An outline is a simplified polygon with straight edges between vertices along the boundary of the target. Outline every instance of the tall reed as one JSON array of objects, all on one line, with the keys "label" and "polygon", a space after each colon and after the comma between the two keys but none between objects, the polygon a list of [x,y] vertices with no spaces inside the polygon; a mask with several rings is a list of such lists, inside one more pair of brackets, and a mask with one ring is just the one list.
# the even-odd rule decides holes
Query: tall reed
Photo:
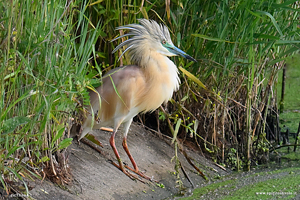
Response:
[{"label": "tall reed", "polygon": [[101,22],[92,25],[86,10],[88,1],[77,2],[60,0],[56,1],[50,0],[41,1],[21,0],[0,1],[0,45],[0,64],[0,94],[0,169],[1,173],[0,180],[8,193],[7,180],[13,180],[14,176],[23,181],[21,174],[32,175],[32,171],[41,178],[46,174],[59,175],[55,169],[59,167],[53,160],[53,153],[59,153],[71,143],[72,138],[68,138],[69,123],[73,117],[76,105],[75,99],[88,94],[86,86],[90,84],[90,79],[87,75],[90,67],[92,68],[91,60],[96,53],[95,46],[101,32]]}]

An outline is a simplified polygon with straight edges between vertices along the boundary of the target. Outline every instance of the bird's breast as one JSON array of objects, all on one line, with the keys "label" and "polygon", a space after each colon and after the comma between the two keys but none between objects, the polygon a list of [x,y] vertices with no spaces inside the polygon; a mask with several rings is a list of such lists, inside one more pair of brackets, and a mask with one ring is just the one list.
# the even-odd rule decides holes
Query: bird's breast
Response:
[{"label": "bird's breast", "polygon": [[151,111],[156,109],[163,103],[167,101],[172,98],[173,92],[177,90],[179,87],[180,80],[179,80],[177,67],[175,65],[170,59],[162,55],[158,62],[156,61],[149,62],[147,67],[145,69],[146,85],[145,92],[141,105],[144,111]]}]

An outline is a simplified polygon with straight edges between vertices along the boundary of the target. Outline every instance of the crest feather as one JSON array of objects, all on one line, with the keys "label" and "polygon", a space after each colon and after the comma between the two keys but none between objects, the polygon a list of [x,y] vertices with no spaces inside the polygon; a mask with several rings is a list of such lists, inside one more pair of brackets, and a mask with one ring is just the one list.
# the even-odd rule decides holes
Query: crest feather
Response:
[{"label": "crest feather", "polygon": [[139,19],[138,20],[140,24],[132,24],[121,26],[116,28],[116,30],[129,30],[129,32],[112,40],[112,42],[124,37],[128,37],[130,38],[119,44],[111,53],[114,53],[124,46],[127,46],[123,53],[119,58],[120,59],[126,51],[130,55],[130,59],[132,63],[142,67],[142,59],[145,52],[151,48],[151,45],[156,45],[154,44],[161,43],[164,39],[168,43],[173,45],[168,28],[162,24],[158,24],[155,20]]}]

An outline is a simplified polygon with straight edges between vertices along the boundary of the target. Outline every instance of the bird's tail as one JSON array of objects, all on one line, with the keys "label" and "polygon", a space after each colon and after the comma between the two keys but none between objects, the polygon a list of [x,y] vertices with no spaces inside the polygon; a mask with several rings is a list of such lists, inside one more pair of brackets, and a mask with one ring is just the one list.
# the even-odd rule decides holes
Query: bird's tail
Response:
[{"label": "bird's tail", "polygon": [[92,131],[91,122],[90,124],[91,120],[89,117],[84,121],[84,122],[82,126],[81,127],[79,135],[79,139],[77,140],[80,140],[87,134],[91,131]]}]

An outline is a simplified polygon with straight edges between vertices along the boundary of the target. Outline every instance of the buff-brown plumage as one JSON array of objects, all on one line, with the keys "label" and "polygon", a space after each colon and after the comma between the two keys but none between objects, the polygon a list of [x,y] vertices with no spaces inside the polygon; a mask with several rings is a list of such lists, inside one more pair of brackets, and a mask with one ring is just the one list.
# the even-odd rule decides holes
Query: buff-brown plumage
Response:
[{"label": "buff-brown plumage", "polygon": [[[125,46],[127,46],[122,55],[126,52],[130,55],[131,65],[117,68],[109,72],[103,77],[103,83],[100,87],[96,88],[97,92],[91,91],[90,96],[91,105],[89,113],[97,114],[97,121],[91,114],[87,116],[83,123],[81,135],[79,139],[83,138],[86,134],[95,129],[98,129],[104,126],[114,126],[114,131],[110,141],[117,158],[119,160],[119,156],[114,144],[114,137],[120,125],[124,123],[124,137],[123,146],[137,171],[137,167],[127,148],[126,137],[133,118],[140,112],[152,111],[158,108],[163,102],[167,102],[172,96],[173,92],[177,90],[180,82],[177,68],[173,62],[167,57],[170,56],[180,55],[194,61],[194,59],[179,49],[174,46],[171,40],[169,32],[167,27],[159,24],[152,20],[140,19],[140,24],[134,24],[118,27],[117,30],[126,29],[130,32],[115,39],[116,40],[129,35],[129,39],[118,45],[113,52],[115,52]],[[123,164],[119,161],[120,169],[124,171],[122,166]]]}]

